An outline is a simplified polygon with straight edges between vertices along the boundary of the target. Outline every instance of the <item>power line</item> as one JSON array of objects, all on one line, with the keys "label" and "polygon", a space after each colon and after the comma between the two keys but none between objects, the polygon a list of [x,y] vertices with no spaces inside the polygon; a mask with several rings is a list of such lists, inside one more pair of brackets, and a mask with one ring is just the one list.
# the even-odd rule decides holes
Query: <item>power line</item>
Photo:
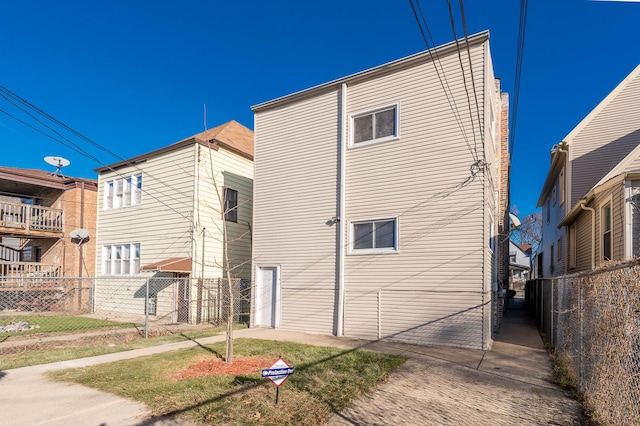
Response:
[{"label": "power line", "polygon": [[522,71],[523,57],[525,44],[526,24],[528,4],[528,0],[521,0],[520,9],[520,16],[518,34],[518,39],[515,74],[514,87],[514,96],[511,121],[511,127],[509,133],[509,151],[513,156],[515,138],[517,117],[519,96]]},{"label": "power line", "polygon": [[[461,69],[461,73],[465,90],[469,110],[470,124],[472,129],[474,142],[474,149],[477,157],[477,140],[473,116],[470,96],[466,78],[464,66],[463,64],[461,50],[457,34],[455,27],[455,22],[451,2],[450,0],[447,0],[448,10],[449,10],[450,22],[453,34],[459,61]],[[479,127],[482,128],[482,125]],[[468,44],[468,38],[467,41]]]},{"label": "power line", "polygon": [[[464,126],[461,120],[458,108],[456,102],[445,75],[444,69],[440,60],[438,52],[435,48],[435,43],[432,36],[427,22],[422,11],[419,0],[416,0],[416,4],[420,13],[422,20],[421,22],[412,0],[409,0],[413,13],[421,33],[438,78],[450,108],[452,112],[467,146],[475,163],[478,161],[477,152],[472,148]],[[431,47],[422,27],[423,23],[431,42]],[[439,64],[441,70],[437,69]]]}]

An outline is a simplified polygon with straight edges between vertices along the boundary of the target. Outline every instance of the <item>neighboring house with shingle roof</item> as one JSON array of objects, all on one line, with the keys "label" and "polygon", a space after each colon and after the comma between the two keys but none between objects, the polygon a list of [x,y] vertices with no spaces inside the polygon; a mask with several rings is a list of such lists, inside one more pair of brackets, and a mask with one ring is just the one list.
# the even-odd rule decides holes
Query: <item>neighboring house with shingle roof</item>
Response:
[{"label": "neighboring house with shingle roof", "polygon": [[611,261],[621,261],[640,255],[640,141],[640,64],[568,134],[561,142],[553,147],[551,154],[551,165],[538,201],[538,206],[543,208],[542,241],[536,257],[538,276],[550,277],[592,269]]},{"label": "neighboring house with shingle roof", "polygon": [[[108,277],[126,276],[155,277],[219,278],[225,277],[224,256],[223,220],[226,222],[228,248],[233,278],[248,279],[252,276],[250,267],[253,176],[253,132],[235,121],[231,121],[165,147],[120,162],[96,169],[99,175],[96,268],[97,276]],[[144,313],[144,300],[132,289],[120,289],[117,298],[140,299],[136,313]],[[99,288],[96,294],[96,310],[115,310],[119,307],[109,306],[110,302],[100,297]],[[194,312],[179,312],[180,321],[192,321]],[[181,290],[181,297],[193,298],[195,288]],[[164,295],[154,293],[156,300]],[[167,301],[175,295],[166,294]]]},{"label": "neighboring house with shingle roof", "polygon": [[[95,207],[97,195],[97,184],[95,180],[65,176],[40,170],[0,167],[0,276],[61,277],[94,276],[95,230]],[[88,229],[90,238],[80,246],[73,241],[70,234],[74,229]]]}]

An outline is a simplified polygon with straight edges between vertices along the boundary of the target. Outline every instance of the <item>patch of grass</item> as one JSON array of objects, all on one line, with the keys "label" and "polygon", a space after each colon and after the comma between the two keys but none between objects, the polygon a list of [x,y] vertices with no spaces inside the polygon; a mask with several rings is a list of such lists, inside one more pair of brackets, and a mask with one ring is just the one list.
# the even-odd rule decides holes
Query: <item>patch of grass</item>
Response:
[{"label": "patch of grass", "polygon": [[121,333],[104,334],[91,336],[77,336],[72,340],[64,340],[40,341],[33,344],[10,347],[3,347],[0,342],[0,370],[4,370],[81,358],[101,355],[189,340],[217,335],[225,331],[225,326],[200,330],[190,330],[175,334],[165,334],[145,339],[136,331]]},{"label": "patch of grass", "polygon": [[95,329],[114,328],[133,328],[135,324],[94,318],[73,316],[58,316],[44,315],[14,316],[0,315],[0,325],[6,325],[19,322],[28,322],[33,329],[17,332],[13,332],[9,336],[20,336],[34,334],[65,332],[83,331]]},{"label": "patch of grass", "polygon": [[224,342],[212,345],[83,368],[52,372],[48,374],[56,380],[71,381],[146,403],[154,415],[180,416],[203,424],[239,424],[246,425],[279,424],[314,425],[324,423],[333,412],[338,411],[388,377],[391,372],[404,362],[406,358],[366,351],[311,346],[300,344],[249,339],[236,339],[234,346],[234,357],[259,356],[275,361],[281,355],[296,371],[281,387],[278,405],[274,405],[276,388],[257,371],[238,375],[214,375],[185,379],[175,379],[177,374],[191,365],[224,352]]}]

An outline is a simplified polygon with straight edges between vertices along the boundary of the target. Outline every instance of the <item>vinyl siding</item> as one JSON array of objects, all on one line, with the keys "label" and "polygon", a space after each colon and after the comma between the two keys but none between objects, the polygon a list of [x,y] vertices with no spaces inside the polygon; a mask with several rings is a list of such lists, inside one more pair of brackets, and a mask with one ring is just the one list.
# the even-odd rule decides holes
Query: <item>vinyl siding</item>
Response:
[{"label": "vinyl siding", "polygon": [[326,223],[337,214],[337,177],[339,142],[338,112],[339,94],[335,89],[315,97],[255,114],[255,161],[253,259],[255,265],[281,265],[281,328],[329,334],[335,333],[336,250],[336,226]]},{"label": "vinyl siding", "polygon": [[[223,148],[216,151],[199,146],[196,170],[197,174],[194,199],[195,227],[193,246],[194,257],[194,277],[200,277],[204,268],[204,276],[208,278],[217,277],[226,278],[223,237],[223,211],[224,187],[238,191],[237,222],[226,221],[231,276],[235,278],[251,279],[251,232],[253,188],[253,162]],[[205,242],[203,255],[203,236]]]},{"label": "vinyl siding", "polygon": [[624,188],[623,184],[619,184],[597,195],[591,205],[596,211],[596,231],[597,235],[596,256],[596,266],[603,265],[605,262],[603,258],[603,242],[602,238],[603,232],[601,208],[610,201],[612,208],[612,252],[613,260],[619,261],[624,259],[624,225],[625,221],[624,202]]},{"label": "vinyl siding", "polygon": [[[389,72],[346,80],[345,123],[341,123],[340,86],[324,86],[310,94],[300,93],[288,101],[278,100],[256,108],[253,266],[280,266],[280,327],[314,332],[336,333],[337,250],[344,250],[344,335],[369,339],[383,338],[421,344],[439,344],[487,349],[491,338],[491,284],[495,277],[494,253],[489,249],[491,215],[495,227],[499,220],[496,201],[499,179],[493,140],[484,148],[481,134],[489,137],[484,103],[496,90],[492,70],[487,70],[488,42],[470,46],[479,106],[477,111],[469,73],[466,77],[471,100],[467,96],[455,50],[439,56],[458,116],[456,120],[431,61],[425,57]],[[399,137],[391,141],[346,148],[345,213],[338,224],[329,221],[338,214],[338,181],[342,125],[349,135],[349,114],[399,104]],[[399,221],[399,253],[386,254],[349,254],[350,221],[397,217]],[[479,172],[473,181],[467,182],[475,155],[492,165],[492,172]],[[336,242],[337,226],[344,230],[344,240]]]},{"label": "vinyl siding", "polygon": [[604,176],[633,149],[640,143],[640,131],[637,126],[640,121],[640,110],[637,106],[640,95],[640,75],[637,75],[614,99],[600,111],[582,128],[570,139],[571,183],[572,187],[571,200],[572,206],[583,196]]},{"label": "vinyl siding", "polygon": [[593,243],[592,232],[592,219],[593,214],[589,211],[585,210],[580,214],[576,220],[576,267],[571,269],[570,272],[576,272],[590,270],[592,263],[592,247]]},{"label": "vinyl siding", "polygon": [[[467,187],[456,189],[470,174],[470,168],[474,161],[431,63],[427,62],[404,70],[348,86],[347,114],[399,102],[399,140],[347,149],[346,158],[346,222],[368,218],[399,217],[399,254],[347,255],[345,261],[345,335],[366,338],[377,338],[378,333],[387,338],[422,344],[443,344],[480,348],[483,343],[483,293],[490,290],[493,265],[490,250],[485,255],[483,247],[488,244],[489,233],[483,187],[488,181],[480,175]],[[482,146],[474,101],[471,105],[478,141],[474,144],[467,99],[456,53],[440,58],[470,145],[482,156]],[[472,47],[476,84],[482,117],[485,91],[484,67],[485,45]],[[493,189],[486,188],[489,195],[493,199]],[[468,74],[467,81],[471,92],[471,79]]]},{"label": "vinyl siding", "polygon": [[[194,168],[194,145],[150,158],[144,162],[131,166],[121,167],[114,171],[102,172],[99,177],[97,242],[96,259],[96,270],[99,275],[102,270],[102,247],[107,244],[140,243],[140,266],[174,257],[190,257],[192,253],[191,241],[192,237]],[[142,204],[123,208],[104,210],[104,182],[120,176],[128,176],[143,172]]]},{"label": "vinyl siding", "polygon": [[634,199],[632,200],[631,217],[632,241],[632,256],[636,257],[640,256],[640,205],[637,194],[640,194],[640,181],[636,180],[631,181],[631,193],[635,195]]}]

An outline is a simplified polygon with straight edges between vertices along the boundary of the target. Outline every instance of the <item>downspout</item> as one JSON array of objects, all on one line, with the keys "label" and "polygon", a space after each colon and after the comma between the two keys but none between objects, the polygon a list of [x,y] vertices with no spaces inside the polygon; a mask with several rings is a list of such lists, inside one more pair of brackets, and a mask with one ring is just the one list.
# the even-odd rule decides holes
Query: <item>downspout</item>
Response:
[{"label": "downspout", "polygon": [[338,240],[336,245],[338,252],[337,297],[337,315],[336,334],[338,337],[343,336],[344,296],[344,266],[346,245],[344,243],[345,229],[345,183],[346,161],[345,157],[347,140],[346,118],[347,84],[343,83],[341,87],[340,98],[340,136],[338,188],[339,194],[339,213],[337,225],[337,238]]},{"label": "downspout", "polygon": [[581,199],[580,203],[580,207],[584,210],[589,210],[592,214],[592,245],[591,252],[592,250],[591,261],[591,270],[595,269],[595,255],[596,237],[595,214],[595,209],[588,207],[585,206],[585,201]]}]

